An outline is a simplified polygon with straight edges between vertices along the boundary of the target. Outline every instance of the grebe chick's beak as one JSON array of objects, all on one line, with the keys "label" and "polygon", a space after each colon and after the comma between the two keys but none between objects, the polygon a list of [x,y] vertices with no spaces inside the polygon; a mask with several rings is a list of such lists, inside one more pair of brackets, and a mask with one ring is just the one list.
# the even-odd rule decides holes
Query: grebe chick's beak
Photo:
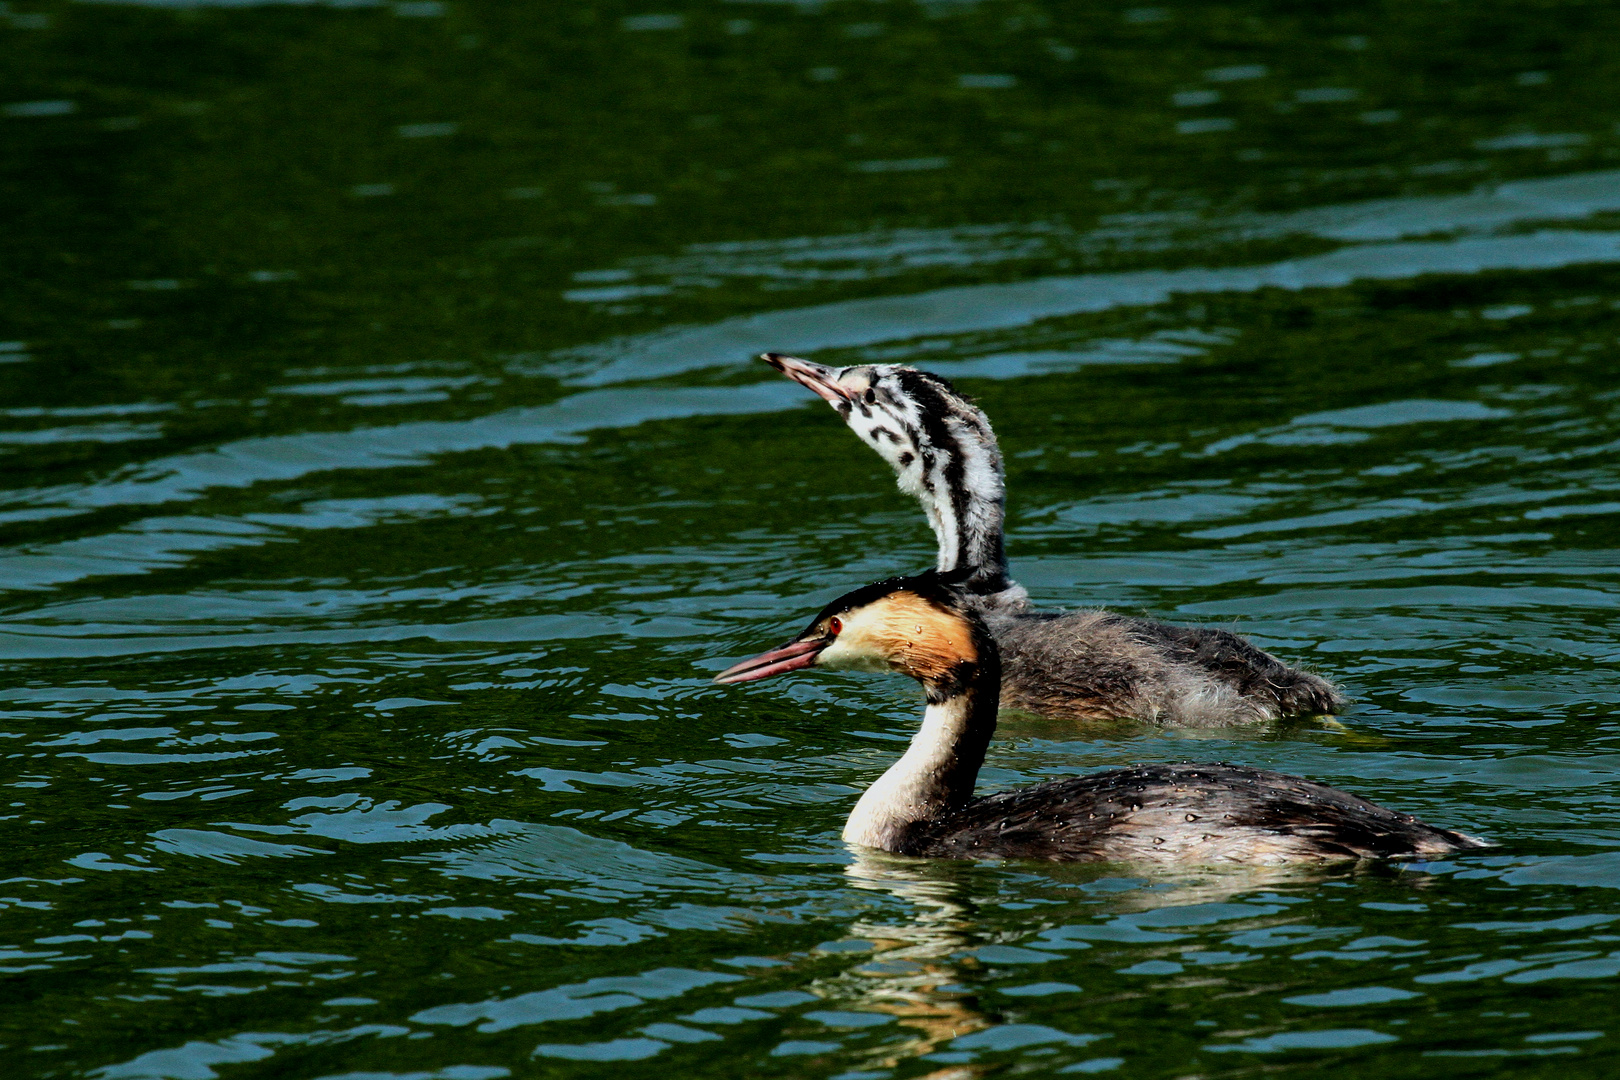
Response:
[{"label": "grebe chick's beak", "polygon": [[724,684],[732,684],[758,680],[814,666],[819,655],[834,640],[831,636],[823,638],[797,639],[736,664],[715,676],[713,682]]},{"label": "grebe chick's beak", "polygon": [[764,362],[808,388],[830,404],[847,408],[849,403],[859,394],[859,390],[843,386],[838,382],[839,369],[776,353],[763,353],[760,357]]}]

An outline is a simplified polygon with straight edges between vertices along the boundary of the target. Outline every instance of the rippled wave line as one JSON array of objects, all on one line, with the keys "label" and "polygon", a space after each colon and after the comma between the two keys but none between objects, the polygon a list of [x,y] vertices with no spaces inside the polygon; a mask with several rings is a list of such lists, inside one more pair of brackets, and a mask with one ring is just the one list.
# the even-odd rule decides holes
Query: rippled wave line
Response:
[{"label": "rippled wave line", "polygon": [[[1122,306],[1159,304],[1178,293],[1334,287],[1365,279],[1397,279],[1425,274],[1548,269],[1577,264],[1620,261],[1620,232],[1543,231],[1531,234],[1449,241],[1361,245],[1314,257],[1251,267],[1097,274],[937,290],[909,296],[857,300],[750,316],[620,343],[617,358],[577,381],[592,385],[656,377],[724,364],[743,365],[757,351],[865,345],[919,335],[1015,327],[1045,318]],[[248,487],[259,482],[295,480],[320,471],[416,466],[438,454],[547,442],[575,442],[588,431],[632,426],[649,421],[778,411],[802,405],[806,398],[788,383],[769,382],[734,388],[617,388],[586,391],[550,404],[460,421],[423,421],[383,427],[256,438],[152,462],[117,480],[27,495],[27,503],[80,510],[194,500],[210,489]],[[210,527],[145,533],[140,554],[109,562],[95,553],[75,550],[97,538],[31,547],[0,555],[0,588],[38,589],[103,574],[141,572],[172,565],[199,549],[265,543],[258,527],[221,518]],[[228,536],[231,524],[242,524],[242,535]],[[1026,373],[1015,363],[1006,374]]]},{"label": "rippled wave line", "polygon": [[822,349],[858,347],[914,337],[1012,329],[1046,319],[1134,306],[1155,306],[1178,294],[1250,292],[1269,287],[1294,291],[1345,286],[1359,280],[1394,280],[1430,274],[1471,274],[1494,270],[1546,270],[1578,264],[1620,262],[1620,232],[1545,230],[1527,234],[1442,241],[1360,244],[1320,255],[1257,266],[1101,273],[1043,278],[1022,282],[951,287],[914,294],[837,302],[733,318],[714,324],[647,335],[574,352],[575,359],[602,361],[601,366],[570,377],[576,385],[597,386],[667,376],[711,367],[740,365],[761,351],[809,352]]},{"label": "rippled wave line", "polygon": [[636,256],[621,261],[616,269],[577,274],[575,281],[631,282],[657,278],[658,284],[618,284],[604,288],[565,291],[565,300],[602,303],[642,296],[698,291],[734,281],[787,281],[801,285],[830,281],[864,281],[894,277],[924,267],[967,267],[1115,251],[1160,252],[1196,243],[1204,245],[1293,237],[1312,237],[1356,243],[1416,238],[1444,233],[1481,233],[1529,222],[1569,221],[1620,209],[1620,172],[1608,171],[1524,180],[1486,186],[1465,194],[1377,199],[1277,213],[1246,213],[1209,217],[1183,211],[1132,213],[1103,217],[1095,229],[1080,231],[1049,222],[1024,222],[925,229],[911,228],[769,240],[690,245],[676,256]]}]

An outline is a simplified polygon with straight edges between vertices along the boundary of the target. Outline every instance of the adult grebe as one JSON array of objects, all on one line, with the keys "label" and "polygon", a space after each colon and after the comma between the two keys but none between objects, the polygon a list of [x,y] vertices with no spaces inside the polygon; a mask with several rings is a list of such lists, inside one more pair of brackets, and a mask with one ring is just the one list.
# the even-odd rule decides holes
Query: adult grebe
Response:
[{"label": "adult grebe", "polygon": [[1338,790],[1296,777],[1228,764],[1143,765],[1061,780],[985,797],[974,797],[975,781],[996,726],[1001,675],[998,648],[974,602],[937,571],[911,577],[893,578],[857,589],[832,602],[792,641],[719,673],[717,683],[746,682],[809,667],[897,671],[921,681],[928,702],[922,726],[904,755],[864,792],[850,815],[842,837],[849,843],[899,854],[951,858],[1010,858],[1061,861],[1176,861],[1199,864],[1300,862],[1368,858],[1421,858],[1486,846],[1481,840],[1431,826]]},{"label": "adult grebe", "polygon": [[761,359],[829,401],[854,431],[894,468],[900,489],[918,498],[938,539],[938,571],[962,571],[964,587],[1000,645],[1003,661],[1002,701],[1007,707],[1079,719],[1136,718],[1171,725],[1207,727],[1340,712],[1346,702],[1329,681],[1289,666],[1235,634],[1217,629],[1179,627],[1104,611],[1031,612],[1026,591],[1008,576],[1004,545],[1004,482],[1001,456],[987,417],[943,378],[900,365],[868,365],[834,368],[769,352]]}]

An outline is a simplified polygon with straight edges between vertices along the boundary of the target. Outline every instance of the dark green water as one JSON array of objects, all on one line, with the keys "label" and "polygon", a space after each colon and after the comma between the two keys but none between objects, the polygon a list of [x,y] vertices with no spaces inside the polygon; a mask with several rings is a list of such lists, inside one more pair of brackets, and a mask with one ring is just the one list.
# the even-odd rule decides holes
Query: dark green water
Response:
[{"label": "dark green water", "polygon": [[[1177,4],[904,3],[140,5],[15,1],[0,11],[0,468],[0,696],[6,741],[0,1074],[102,1080],[469,1080],[559,1076],[844,1077],[1118,1076],[1609,1077],[1620,1071],[1620,840],[1615,611],[1620,599],[1620,9],[1599,3]],[[853,797],[894,756],[918,709],[911,686],[868,675],[812,675],[729,689],[707,682],[726,661],[774,643],[843,589],[932,560],[923,518],[829,409],[748,358],[766,348],[837,361],[906,359],[957,378],[994,419],[1008,457],[1013,570],[1043,605],[1098,605],[1238,629],[1354,694],[1343,724],[1217,734],[1006,723],[984,776],[991,788],[1134,761],[1229,760],[1303,773],[1500,844],[1442,863],[1294,875],[854,862],[837,835]]]}]

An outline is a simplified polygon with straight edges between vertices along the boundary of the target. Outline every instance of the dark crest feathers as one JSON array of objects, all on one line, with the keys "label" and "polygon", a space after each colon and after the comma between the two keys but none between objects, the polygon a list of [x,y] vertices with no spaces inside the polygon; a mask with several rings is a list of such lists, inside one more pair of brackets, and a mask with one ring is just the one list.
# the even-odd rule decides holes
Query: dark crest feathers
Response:
[{"label": "dark crest feathers", "polygon": [[961,608],[960,588],[972,575],[972,568],[960,567],[946,572],[930,569],[914,575],[895,576],[865,585],[844,594],[826,605],[810,622],[800,637],[808,637],[823,620],[863,607],[896,592],[909,591],[941,606],[954,610]]}]

